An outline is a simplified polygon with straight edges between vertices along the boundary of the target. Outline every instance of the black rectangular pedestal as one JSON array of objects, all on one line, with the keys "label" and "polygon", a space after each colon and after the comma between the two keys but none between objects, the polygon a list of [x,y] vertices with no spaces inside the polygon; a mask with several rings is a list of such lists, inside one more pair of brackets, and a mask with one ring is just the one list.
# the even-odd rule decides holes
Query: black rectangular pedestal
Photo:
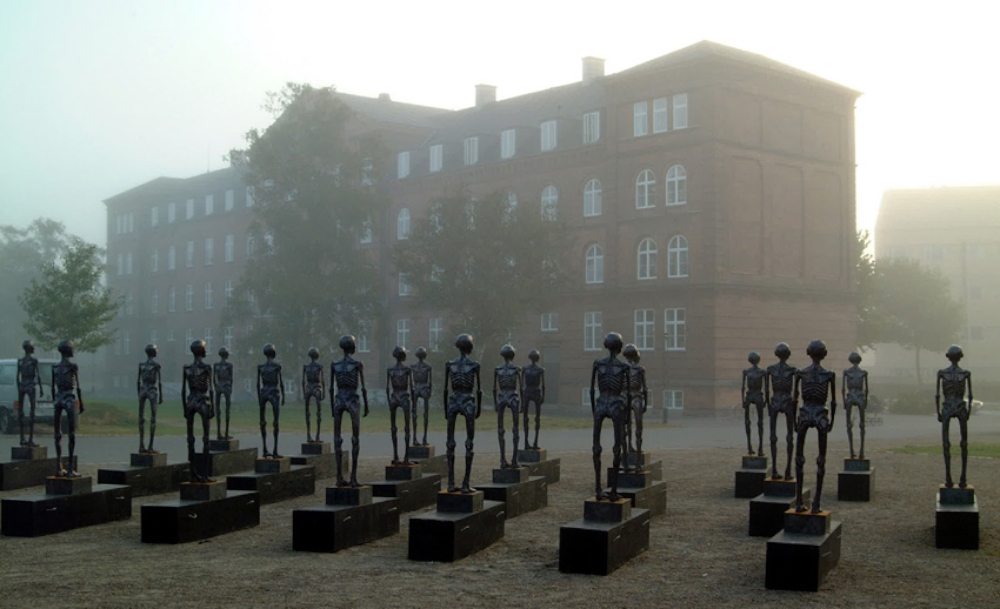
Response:
[{"label": "black rectangular pedestal", "polygon": [[438,474],[423,474],[419,479],[409,480],[384,480],[366,483],[373,487],[373,493],[375,497],[393,498],[398,499],[400,512],[409,512],[426,506],[435,504],[441,484],[442,476]]},{"label": "black rectangular pedestal", "polygon": [[315,494],[315,470],[309,466],[291,466],[288,471],[276,473],[263,473],[249,472],[241,474],[227,476],[226,481],[228,490],[255,491],[259,493],[261,504],[268,504],[285,500],[300,496]]},{"label": "black rectangular pedestal", "polygon": [[528,468],[529,472],[529,477],[536,476],[540,476],[545,477],[548,484],[553,484],[559,482],[560,478],[561,460],[557,458],[533,463],[529,462],[522,462],[521,465]]},{"label": "black rectangular pedestal", "polygon": [[293,510],[293,549],[297,551],[334,552],[396,534],[400,531],[400,511],[397,499],[377,497],[368,505],[330,505],[326,504]]},{"label": "black rectangular pedestal", "polygon": [[[795,504],[795,496],[771,496],[763,494],[749,501],[749,517],[748,536],[754,536],[771,537],[783,529],[785,512]],[[808,502],[811,498],[811,489],[803,489],[803,501]]]},{"label": "black rectangular pedestal", "polygon": [[943,504],[939,493],[937,504],[935,526],[935,544],[937,548],[948,549],[956,549],[979,550],[979,508],[977,500],[973,496],[973,504]]},{"label": "black rectangular pedestal", "polygon": [[73,495],[31,495],[3,499],[0,511],[0,534],[7,536],[33,537],[57,533],[83,527],[132,518],[131,490],[128,486],[99,484],[89,493]]},{"label": "black rectangular pedestal", "polygon": [[320,480],[330,478],[336,475],[336,463],[334,453],[312,454],[305,454],[290,456],[292,465],[304,465],[312,466],[315,471],[315,479]]},{"label": "black rectangular pedestal", "polygon": [[838,477],[838,500],[843,501],[851,501],[866,502],[870,501],[873,490],[875,471],[875,467],[866,471],[850,470],[839,472]]},{"label": "black rectangular pedestal", "polygon": [[648,549],[650,514],[648,510],[637,509],[631,511],[631,516],[623,522],[615,523],[592,522],[581,519],[567,524],[560,527],[559,567],[560,572],[602,575],[608,575],[632,558]]},{"label": "black rectangular pedestal", "polygon": [[767,476],[767,469],[740,469],[735,472],[735,484],[734,497],[739,498],[752,498],[764,493],[764,481]]},{"label": "black rectangular pedestal", "polygon": [[518,483],[495,483],[477,484],[476,489],[483,491],[487,500],[505,502],[506,519],[510,519],[526,513],[548,506],[547,482],[543,476],[529,477],[528,482]]},{"label": "black rectangular pedestal", "polygon": [[651,518],[666,513],[667,495],[666,482],[658,481],[645,488],[637,488],[619,487],[618,491],[621,496],[631,499],[632,508],[644,509],[649,510]]},{"label": "black rectangular pedestal", "polygon": [[141,540],[145,543],[166,543],[170,544],[185,543],[209,538],[259,525],[260,519],[260,502],[258,493],[251,491],[229,491],[224,499],[212,501],[191,501],[178,499],[157,503],[142,505],[141,510]]},{"label": "black rectangular pedestal", "polygon": [[[257,448],[249,448],[227,451],[210,451],[209,458],[208,475],[212,477],[219,477],[242,472],[254,471],[257,454]],[[205,460],[203,453],[195,453],[195,461],[198,465],[199,471],[203,471],[202,464]]]},{"label": "black rectangular pedestal", "polygon": [[462,513],[434,511],[412,516],[409,522],[408,559],[422,561],[452,562],[464,558],[489,546],[504,536],[505,504],[497,501],[485,501],[481,511],[470,513]]},{"label": "black rectangular pedestal", "polygon": [[181,483],[190,481],[191,476],[190,463],[184,462],[155,467],[131,467],[103,468],[98,470],[98,484],[111,484],[128,485],[132,487],[132,497],[138,497],[175,492],[179,490]]},{"label": "black rectangular pedestal", "polygon": [[[413,449],[428,448],[426,447],[411,447],[411,452],[410,461],[421,464],[423,472],[443,475],[447,475],[447,458],[445,454],[433,456],[433,451],[431,451],[432,456],[425,458],[420,458],[412,456]],[[456,457],[456,462],[460,461],[465,457]],[[433,449],[432,445],[430,448]]]},{"label": "black rectangular pedestal", "polygon": [[766,561],[766,588],[771,589],[806,591],[817,591],[829,572],[839,561],[841,549],[841,522],[831,522],[829,533],[822,535],[810,535],[794,534],[780,531],[767,542]]},{"label": "black rectangular pedestal", "polygon": [[[46,478],[57,473],[57,461],[54,457],[45,459],[15,460],[10,462],[0,463],[0,491],[12,490],[45,484]],[[77,457],[73,458],[73,471],[79,471]],[[63,464],[67,463],[64,458]]]}]

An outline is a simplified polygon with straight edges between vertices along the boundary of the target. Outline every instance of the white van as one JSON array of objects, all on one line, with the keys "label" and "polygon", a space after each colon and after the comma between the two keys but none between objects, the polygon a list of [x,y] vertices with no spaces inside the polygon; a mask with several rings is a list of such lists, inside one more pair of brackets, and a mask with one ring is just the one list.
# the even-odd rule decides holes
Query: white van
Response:
[{"label": "white van", "polygon": [[[14,434],[19,433],[18,414],[13,405],[18,398],[16,381],[17,375],[17,359],[1,359],[0,364],[0,434]],[[39,359],[39,372],[44,390],[44,397],[38,397],[38,388],[36,383],[36,422],[51,424],[54,419],[53,397],[51,391],[52,368],[58,361],[53,359],[45,360]],[[25,425],[27,426],[30,407],[29,402],[25,415]]]}]

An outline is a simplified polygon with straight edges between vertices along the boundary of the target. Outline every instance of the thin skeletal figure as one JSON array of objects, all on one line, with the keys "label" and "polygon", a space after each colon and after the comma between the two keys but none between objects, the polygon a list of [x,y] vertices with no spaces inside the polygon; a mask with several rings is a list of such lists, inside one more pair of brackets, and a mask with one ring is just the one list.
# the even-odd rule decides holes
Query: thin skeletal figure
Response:
[{"label": "thin skeletal figure", "polygon": [[[257,378],[257,394],[260,412],[260,426],[263,449],[263,457],[281,458],[278,449],[280,406],[285,405],[285,395],[281,372],[281,365],[274,361],[276,351],[273,344],[267,343],[262,350],[267,360],[264,364],[258,365]],[[271,403],[273,418],[273,454],[268,451],[266,439],[266,420],[265,416],[267,403]]]},{"label": "thin skeletal figure", "polygon": [[[481,413],[482,392],[480,382],[480,364],[469,357],[473,349],[473,340],[470,334],[462,334],[457,337],[455,345],[459,350],[460,356],[446,363],[443,399],[447,424],[447,440],[448,492],[458,492],[469,493],[474,491],[470,485],[470,476],[474,453],[475,420]],[[458,415],[465,417],[467,435],[465,443],[466,453],[466,468],[461,488],[455,487],[454,467],[456,443],[455,438],[455,424]]]},{"label": "thin skeletal figure", "polygon": [[508,464],[506,459],[505,442],[504,411],[509,408],[513,416],[513,427],[512,434],[513,446],[510,467],[520,467],[517,454],[519,443],[519,413],[521,402],[521,388],[522,384],[521,369],[512,363],[514,357],[516,353],[513,346],[506,344],[501,349],[500,354],[505,363],[495,368],[493,384],[493,396],[497,417],[497,428],[501,459],[501,468],[507,468]]},{"label": "thin skeletal figure", "polygon": [[855,458],[853,426],[852,421],[852,407],[858,407],[858,420],[860,432],[860,459],[865,459],[865,440],[866,426],[865,415],[868,397],[868,372],[858,367],[863,358],[856,352],[852,352],[848,358],[853,366],[843,371],[842,380],[842,396],[844,407],[851,460]]},{"label": "thin skeletal figure", "polygon": [[[364,406],[364,417],[368,417],[369,409],[363,371],[363,363],[350,357],[356,352],[356,340],[353,336],[346,335],[341,337],[339,345],[345,356],[331,364],[331,379],[332,387],[335,391],[331,391],[332,413],[334,420],[335,452],[337,467],[337,486],[360,486],[357,477],[357,466],[360,448],[360,408],[358,392],[359,386]],[[350,414],[352,427],[352,463],[350,484],[344,479],[342,466],[343,460],[342,417],[345,411]]]},{"label": "thin skeletal figure", "polygon": [[[137,392],[139,400],[139,420],[140,442],[139,453],[154,453],[155,451],[153,447],[156,427],[156,420],[158,405],[163,403],[162,395],[161,366],[155,360],[157,353],[157,348],[155,344],[148,344],[145,348],[147,360],[139,365],[137,379]],[[151,416],[149,441],[148,450],[144,442],[145,422],[145,404],[148,400]]]},{"label": "thin skeletal figure", "polygon": [[[540,424],[541,407],[545,399],[545,368],[538,365],[540,355],[538,351],[533,349],[529,353],[530,364],[522,368],[522,393],[523,397],[524,443],[525,448],[539,450],[538,439]],[[533,404],[535,412],[535,435],[534,442],[529,445],[529,413]]]},{"label": "thin skeletal figure", "polygon": [[[815,340],[808,345],[807,354],[812,359],[812,364],[796,372],[795,379],[795,401],[801,392],[802,404],[797,421],[796,456],[796,511],[801,512],[807,511],[803,499],[803,488],[804,446],[809,428],[817,429],[819,453],[816,462],[817,468],[816,491],[812,501],[811,513],[819,513],[825,470],[828,433],[834,422],[836,406],[835,372],[822,368],[820,364],[827,354],[827,349],[823,341]],[[830,401],[830,407],[828,412],[826,405],[828,397]]]},{"label": "thin skeletal figure", "polygon": [[[946,473],[945,486],[950,488],[954,485],[951,473],[950,437],[949,428],[951,417],[958,420],[960,429],[961,473],[958,487],[965,488],[967,484],[968,432],[968,421],[973,400],[971,380],[971,372],[960,368],[958,364],[964,355],[960,346],[954,345],[948,349],[946,356],[952,364],[948,367],[938,371],[936,381],[936,391],[935,400],[938,419],[942,424],[943,453]],[[942,391],[944,395],[944,403],[942,408],[941,399]],[[964,396],[968,389],[968,398]]]},{"label": "thin skeletal figure", "polygon": [[[614,502],[620,498],[618,494],[618,471],[621,464],[621,454],[625,413],[626,407],[631,401],[628,364],[616,358],[623,348],[622,336],[613,331],[607,335],[604,341],[604,346],[609,352],[609,356],[595,361],[593,365],[590,392],[590,398],[594,420],[593,433],[593,461],[595,473],[596,498],[600,500],[603,496],[601,481],[601,429],[604,418],[611,418],[614,429],[613,464],[609,481],[610,490],[606,497]],[[595,401],[595,385],[599,388],[600,394]]]},{"label": "thin skeletal figure", "polygon": [[[209,476],[209,440],[214,400],[212,378],[212,367],[203,361],[206,354],[206,343],[202,340],[194,340],[189,347],[194,357],[193,362],[183,367],[182,400],[187,427],[188,458],[192,468],[192,475],[197,482],[214,482]],[[200,415],[203,427],[201,468],[195,458],[194,415]]]},{"label": "thin skeletal figure", "polygon": [[[35,348],[33,341],[25,340],[22,345],[25,355],[17,361],[16,383],[18,396],[17,401],[19,405],[18,416],[20,435],[20,446],[33,447],[39,447],[33,440],[34,425],[36,413],[36,400],[35,385],[38,385],[38,397],[44,397],[43,382],[41,376],[37,359],[33,355]],[[29,437],[25,441],[24,428],[24,422],[25,400],[26,396],[30,402]]]},{"label": "thin skeletal figure", "polygon": [[[629,365],[629,380],[630,404],[626,412],[626,433],[627,453],[636,452],[635,466],[637,470],[642,468],[643,416],[647,409],[648,399],[648,391],[646,383],[646,369],[639,364],[641,358],[638,349],[631,343],[624,346],[623,354]],[[635,444],[633,452],[632,438],[633,420],[634,424]],[[625,460],[625,470],[630,469],[627,454]]]},{"label": "thin skeletal figure", "polygon": [[786,343],[782,342],[776,346],[774,354],[779,358],[779,362],[768,367],[764,383],[765,400],[767,404],[770,422],[770,435],[772,466],[772,478],[781,480],[777,467],[777,447],[778,439],[776,428],[778,416],[784,413],[785,417],[787,433],[786,437],[787,459],[784,479],[792,480],[791,472],[793,451],[793,433],[795,428],[796,416],[797,398],[793,398],[793,392],[796,369],[786,363],[791,354],[790,347]]},{"label": "thin skeletal figure", "polygon": [[[233,439],[229,434],[231,403],[231,398],[233,387],[233,365],[228,361],[229,353],[227,347],[221,347],[218,354],[222,359],[213,365],[213,371],[215,411],[218,417],[217,422],[217,440],[223,440]],[[222,401],[225,397],[225,434],[222,430]]]},{"label": "thin skeletal figure", "polygon": [[[412,414],[414,445],[428,446],[427,437],[429,410],[429,400],[432,394],[432,367],[424,362],[428,351],[423,347],[419,347],[415,353],[418,361],[411,365],[413,384],[413,391]],[[423,436],[420,445],[416,441],[418,429],[418,404],[422,399],[424,416],[423,425]]]},{"label": "thin skeletal figure", "polygon": [[[79,407],[79,413],[83,414],[84,408],[78,374],[78,366],[70,360],[74,354],[74,347],[72,341],[64,340],[59,343],[58,350],[62,357],[61,361],[52,368],[51,392],[54,397],[54,421],[57,474],[59,476],[75,477],[80,475],[72,469],[75,447],[75,436],[77,424],[77,403]],[[67,415],[69,440],[68,453],[68,463],[64,469],[62,465],[62,413]]]},{"label": "thin skeletal figure", "polygon": [[322,403],[325,396],[325,382],[323,365],[318,363],[319,351],[315,348],[310,348],[308,352],[310,362],[302,367],[302,387],[305,404],[305,416],[307,432],[307,442],[314,442],[311,433],[310,404],[313,399],[316,403],[316,430],[315,441],[320,441],[320,434]]},{"label": "thin skeletal figure", "polygon": [[748,355],[748,362],[751,363],[751,367],[744,369],[742,374],[741,391],[742,402],[745,418],[745,427],[747,439],[748,455],[753,455],[750,408],[751,404],[756,406],[758,429],[758,445],[757,456],[763,456],[763,416],[765,405],[765,400],[763,388],[767,371],[759,368],[760,356],[755,350]]},{"label": "thin skeletal figure", "polygon": [[412,369],[404,364],[407,354],[405,348],[397,345],[392,352],[397,364],[391,368],[387,369],[386,386],[386,395],[390,410],[391,433],[393,448],[393,465],[399,464],[397,433],[398,429],[396,424],[397,410],[401,408],[404,422],[404,455],[403,464],[409,464],[408,458],[410,442],[410,418],[411,406],[414,402],[413,395]]}]

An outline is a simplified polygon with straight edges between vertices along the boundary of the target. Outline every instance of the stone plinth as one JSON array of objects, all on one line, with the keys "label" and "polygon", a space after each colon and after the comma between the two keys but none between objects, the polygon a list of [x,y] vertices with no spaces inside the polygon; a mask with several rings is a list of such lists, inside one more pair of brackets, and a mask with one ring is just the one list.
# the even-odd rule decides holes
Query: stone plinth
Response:
[{"label": "stone plinth", "polygon": [[628,452],[623,455],[622,463],[632,468],[638,467],[644,469],[645,469],[653,463],[652,455],[646,451],[640,453],[634,452]]},{"label": "stone plinth", "polygon": [[946,487],[942,485],[939,489],[937,499],[935,527],[935,546],[939,548],[979,550],[979,508],[974,489],[971,485],[964,488],[956,487]]},{"label": "stone plinth", "polygon": [[417,460],[424,461],[435,457],[435,446],[427,444],[429,445],[412,445],[408,448],[407,455],[407,460]]},{"label": "stone plinth", "polygon": [[360,505],[338,504],[326,504],[293,510],[293,550],[332,553],[347,548],[377,540],[398,533],[400,529],[400,511],[397,499],[380,497],[371,498],[370,503]]},{"label": "stone plinth", "polygon": [[493,469],[492,476],[492,482],[498,484],[514,484],[527,482],[529,478],[529,470],[527,467],[507,468],[501,468]]},{"label": "stone plinth", "polygon": [[629,508],[621,511],[630,515],[624,520],[606,522],[583,519],[560,526],[559,571],[567,573],[577,573],[601,575],[608,575],[639,554],[648,549],[650,516],[649,511],[641,509],[631,510],[630,503],[625,501]]},{"label": "stone plinth", "polygon": [[875,474],[875,468],[865,469],[846,469],[846,462],[844,471],[838,473],[838,500],[843,501],[849,501],[866,502],[870,501],[873,493]]},{"label": "stone plinth", "polygon": [[128,520],[132,515],[131,490],[128,486],[97,484],[87,493],[60,495],[43,494],[4,498],[0,507],[0,534],[5,536],[36,537],[119,520]]},{"label": "stone plinth", "polygon": [[408,559],[420,561],[452,562],[464,558],[489,546],[504,536],[505,504],[497,501],[484,501],[480,510],[471,513],[434,511],[412,516],[409,521]]},{"label": "stone plinth", "polygon": [[336,475],[336,462],[334,453],[326,453],[322,454],[310,454],[294,455],[289,457],[292,465],[307,466],[313,467],[315,472],[315,479],[320,480],[330,478]]},{"label": "stone plinth", "polygon": [[201,540],[260,525],[260,502],[258,493],[251,491],[239,491],[229,490],[221,499],[202,501],[181,499],[143,505],[141,509],[141,537],[143,543],[162,543],[175,544]]},{"label": "stone plinth", "polygon": [[55,476],[51,476],[46,479],[46,495],[78,495],[91,493],[93,488],[92,477],[88,476],[75,476],[71,477]]},{"label": "stone plinth", "polygon": [[518,460],[522,465],[526,464],[539,463],[547,460],[547,450],[542,448],[537,449],[532,448],[528,449],[517,449]]},{"label": "stone plinth", "polygon": [[478,490],[470,493],[440,491],[437,496],[437,511],[442,512],[469,513],[481,511],[483,509],[484,493]]},{"label": "stone plinth", "polygon": [[538,476],[544,477],[549,485],[559,482],[561,475],[561,459],[548,459],[539,462],[521,461],[522,466],[526,466],[529,472],[529,477]]},{"label": "stone plinth", "polygon": [[[45,484],[47,478],[57,472],[57,458],[35,458],[34,459],[14,460],[10,462],[0,463],[0,491],[12,490]],[[45,454],[45,447],[31,448],[32,451],[42,451],[28,454]],[[74,456],[72,469],[79,472],[77,456]],[[12,447],[12,453],[17,450],[25,447]],[[65,457],[62,463],[66,464],[67,460]]]},{"label": "stone plinth", "polygon": [[412,463],[408,464],[390,465],[385,467],[385,476],[386,480],[396,480],[403,481],[416,480],[421,478],[423,474],[423,466],[419,463]]},{"label": "stone plinth", "polygon": [[226,452],[239,450],[239,440],[235,439],[209,439],[209,449],[211,453],[213,451],[218,452]]},{"label": "stone plinth", "polygon": [[[784,525],[785,512],[794,507],[795,501],[794,490],[791,496],[781,495],[769,495],[765,493],[749,501],[749,515],[748,536],[771,537],[783,529]],[[811,489],[803,489],[803,501],[808,504],[811,499]],[[776,485],[769,488],[765,480],[765,489],[776,490],[783,493],[786,487]]]},{"label": "stone plinth", "polygon": [[[658,479],[652,471],[648,470],[619,470],[618,475],[618,487],[639,488],[645,488],[649,486]],[[613,470],[612,468],[607,468],[607,480],[610,481]]]},{"label": "stone plinth", "polygon": [[331,454],[331,447],[329,442],[317,441],[302,443],[301,446],[301,453],[304,455],[322,455]]},{"label": "stone plinth", "polygon": [[[477,485],[477,489],[483,492],[486,500],[501,501],[505,504],[505,515],[508,520],[525,513],[539,509],[547,506],[547,482],[543,476],[528,477],[524,482],[510,483],[497,482]],[[510,471],[508,470],[493,470],[496,471]]]},{"label": "stone plinth", "polygon": [[130,458],[130,466],[142,468],[162,467],[167,465],[167,454],[159,452],[150,453],[131,453]]},{"label": "stone plinth", "polygon": [[15,446],[11,448],[11,459],[15,461],[26,461],[47,459],[47,446]]},{"label": "stone plinth", "polygon": [[290,471],[291,461],[289,457],[273,458],[270,457],[266,458],[260,458],[255,460],[254,472],[261,474],[273,474],[284,473]]},{"label": "stone plinth", "polygon": [[767,542],[766,567],[766,588],[773,589],[807,591],[817,591],[829,572],[838,564],[841,550],[841,523],[832,521],[828,510],[817,513],[786,511],[784,529],[778,532]]},{"label": "stone plinth", "polygon": [[372,504],[373,500],[373,490],[371,486],[367,485],[357,487],[343,486],[328,487],[326,490],[326,505],[334,505],[363,506]]},{"label": "stone plinth", "polygon": [[141,466],[134,463],[150,462],[145,459],[147,454],[132,453],[132,465],[125,467],[102,468],[98,470],[98,484],[110,484],[127,485],[132,487],[132,497],[140,497],[175,492],[179,490],[181,483],[190,481],[191,477],[190,464],[186,462],[169,464],[166,453],[154,453],[152,461],[163,463],[156,466]]},{"label": "stone plinth", "polygon": [[[289,465],[288,470],[276,472],[249,472],[227,476],[227,485],[230,490],[255,491],[259,494],[260,503],[264,505],[281,501],[305,495],[312,495],[315,491],[315,471],[313,467],[305,465]],[[257,464],[263,461],[291,461],[287,458],[279,459],[258,460]]]},{"label": "stone plinth", "polygon": [[[666,514],[667,495],[666,482],[661,481],[651,482],[650,486],[642,488],[632,488],[619,486],[618,491],[619,495],[630,500],[633,508],[649,510],[651,517]],[[605,489],[607,493],[611,489]]]},{"label": "stone plinth", "polygon": [[[219,477],[237,473],[253,471],[258,452],[257,448],[237,449],[226,451],[209,451],[206,475],[213,477]],[[198,452],[195,456],[195,463],[199,472],[205,472],[203,465],[205,461],[204,453]],[[238,444],[236,440],[215,442],[226,442]]]},{"label": "stone plinth", "polygon": [[442,476],[438,474],[432,474],[422,473],[420,477],[412,480],[384,480],[367,483],[373,488],[374,497],[393,498],[398,500],[398,507],[400,512],[410,512],[436,503],[441,484]]},{"label": "stone plinth", "polygon": [[214,501],[226,497],[227,490],[227,486],[226,482],[215,481],[217,482],[193,482],[183,483],[180,487],[180,496],[181,500],[190,501]]},{"label": "stone plinth", "polygon": [[869,459],[846,458],[844,461],[844,471],[868,471],[872,470]]}]

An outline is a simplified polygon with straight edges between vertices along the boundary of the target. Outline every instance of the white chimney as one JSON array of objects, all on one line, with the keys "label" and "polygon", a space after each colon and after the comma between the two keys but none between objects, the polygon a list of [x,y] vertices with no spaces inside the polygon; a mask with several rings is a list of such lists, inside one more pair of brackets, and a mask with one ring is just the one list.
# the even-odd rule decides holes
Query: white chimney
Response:
[{"label": "white chimney", "polygon": [[599,78],[604,76],[604,59],[595,57],[584,57],[582,60],[582,84],[590,84],[594,79]]},{"label": "white chimney", "polygon": [[496,101],[496,86],[483,84],[479,84],[475,86],[475,106],[479,108]]},{"label": "white chimney", "polygon": [[391,98],[389,93],[380,93],[378,97],[379,101],[387,102],[391,101]]}]

